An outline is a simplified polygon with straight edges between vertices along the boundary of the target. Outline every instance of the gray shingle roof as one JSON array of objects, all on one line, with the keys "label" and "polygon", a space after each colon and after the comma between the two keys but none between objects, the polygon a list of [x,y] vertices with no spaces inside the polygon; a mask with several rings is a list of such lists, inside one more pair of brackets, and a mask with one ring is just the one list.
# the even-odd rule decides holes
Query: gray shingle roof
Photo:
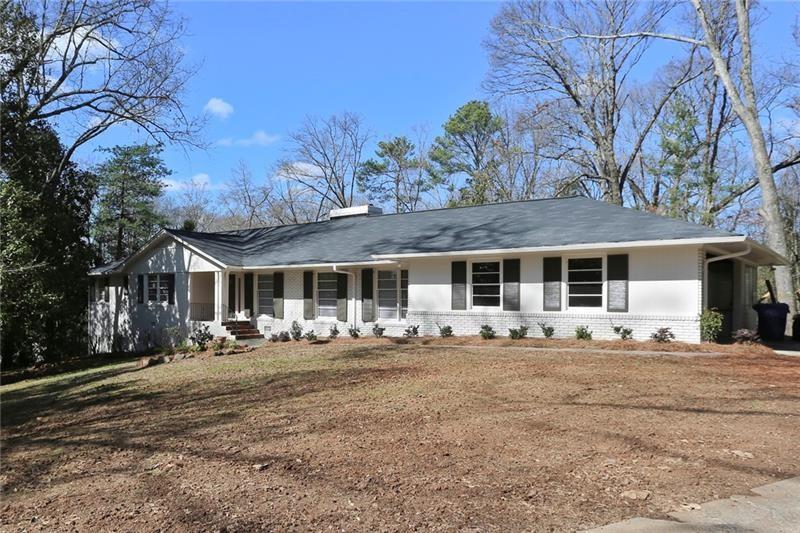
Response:
[{"label": "gray shingle roof", "polygon": [[490,204],[480,206],[432,210],[403,214],[348,217],[312,223],[227,232],[207,233],[167,230],[171,234],[196,247],[229,266],[265,266],[372,261],[373,255],[423,253],[576,245],[603,242],[619,243],[633,241],[732,237],[732,233],[581,197]]},{"label": "gray shingle roof", "polygon": [[127,258],[117,260],[92,268],[89,272],[90,275],[102,275],[116,270],[123,265]]}]

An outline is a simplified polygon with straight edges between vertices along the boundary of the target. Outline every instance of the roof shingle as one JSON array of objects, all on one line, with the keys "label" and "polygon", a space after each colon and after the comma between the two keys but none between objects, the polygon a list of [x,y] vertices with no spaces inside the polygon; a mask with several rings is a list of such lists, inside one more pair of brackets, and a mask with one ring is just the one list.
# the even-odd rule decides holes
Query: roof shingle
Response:
[{"label": "roof shingle", "polygon": [[426,253],[578,245],[602,242],[615,242],[732,237],[733,233],[580,197],[489,204],[480,206],[430,210],[411,213],[341,218],[311,223],[226,232],[206,233],[170,229],[166,231],[192,245],[229,266],[268,266],[371,261],[375,255]]}]

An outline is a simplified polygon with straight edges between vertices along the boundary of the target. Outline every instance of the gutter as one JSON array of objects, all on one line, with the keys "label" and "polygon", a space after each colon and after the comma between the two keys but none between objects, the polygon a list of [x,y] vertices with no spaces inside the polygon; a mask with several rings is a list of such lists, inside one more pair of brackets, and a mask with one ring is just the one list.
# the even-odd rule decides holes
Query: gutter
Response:
[{"label": "gutter", "polygon": [[439,252],[427,252],[392,254],[373,254],[372,257],[377,260],[390,259],[437,257],[444,257],[530,253],[583,250],[632,248],[645,247],[715,244],[746,242],[747,237],[735,235],[728,237],[720,237],[634,241],[585,243],[577,244],[495,249],[480,249]]}]

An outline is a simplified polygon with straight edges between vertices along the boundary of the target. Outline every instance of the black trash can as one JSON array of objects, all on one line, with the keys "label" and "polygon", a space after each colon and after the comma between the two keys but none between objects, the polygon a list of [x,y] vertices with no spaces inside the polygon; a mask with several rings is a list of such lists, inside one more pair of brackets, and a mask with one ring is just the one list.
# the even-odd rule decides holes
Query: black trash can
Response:
[{"label": "black trash can", "polygon": [[792,339],[796,341],[800,341],[800,314],[795,314],[793,318]]},{"label": "black trash can", "polygon": [[789,305],[781,303],[772,304],[760,303],[754,305],[753,308],[758,314],[758,333],[762,340],[771,341],[778,341],[783,340],[786,327],[787,316],[789,312]]}]

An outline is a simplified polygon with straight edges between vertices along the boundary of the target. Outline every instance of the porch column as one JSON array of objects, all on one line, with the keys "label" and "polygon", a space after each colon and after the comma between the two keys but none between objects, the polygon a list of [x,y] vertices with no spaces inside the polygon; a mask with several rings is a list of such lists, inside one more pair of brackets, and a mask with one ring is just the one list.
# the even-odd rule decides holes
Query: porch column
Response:
[{"label": "porch column", "polygon": [[217,270],[214,274],[214,320],[220,323],[223,319],[223,312],[222,308],[223,296],[222,292],[223,288],[223,273]]}]

